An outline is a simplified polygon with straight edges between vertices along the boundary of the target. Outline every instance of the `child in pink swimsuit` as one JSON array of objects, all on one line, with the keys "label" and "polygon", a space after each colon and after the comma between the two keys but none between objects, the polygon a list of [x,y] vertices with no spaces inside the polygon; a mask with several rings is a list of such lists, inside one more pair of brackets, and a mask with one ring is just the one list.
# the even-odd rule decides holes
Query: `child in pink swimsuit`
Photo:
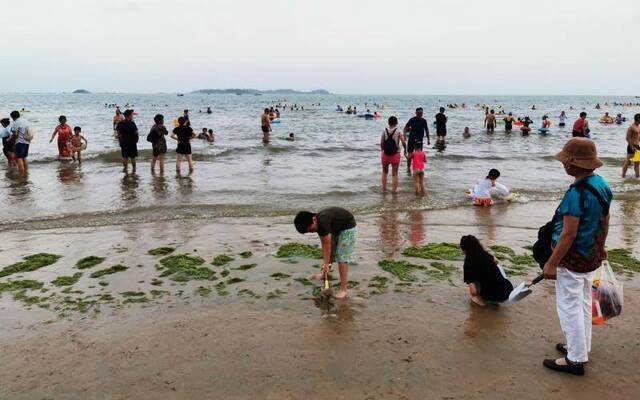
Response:
[{"label": "child in pink swimsuit", "polygon": [[427,161],[426,153],[424,153],[422,143],[416,143],[414,146],[413,151],[407,155],[407,159],[411,159],[412,163],[412,172],[414,179],[416,187],[416,194],[425,194],[424,185],[424,173],[425,165]]}]

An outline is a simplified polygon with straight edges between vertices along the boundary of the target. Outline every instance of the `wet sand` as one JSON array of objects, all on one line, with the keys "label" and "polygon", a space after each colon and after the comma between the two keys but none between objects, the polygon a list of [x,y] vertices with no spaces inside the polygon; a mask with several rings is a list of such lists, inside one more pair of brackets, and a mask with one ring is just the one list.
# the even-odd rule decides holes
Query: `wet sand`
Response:
[{"label": "wet sand", "polygon": [[[383,258],[404,259],[399,253],[409,245],[433,242],[456,242],[462,234],[478,234],[486,245],[505,244],[520,252],[535,239],[536,230],[553,211],[553,203],[533,203],[484,209],[462,208],[438,211],[359,216],[358,265],[352,267],[350,279],[359,282],[348,301],[340,302],[333,316],[322,315],[309,298],[313,288],[292,280],[314,274],[317,261],[300,259],[292,265],[272,256],[281,244],[292,240],[315,244],[318,238],[298,235],[286,218],[172,222],[87,228],[5,232],[0,247],[0,267],[31,253],[46,252],[64,255],[56,264],[21,275],[48,283],[59,275],[72,275],[75,261],[90,254],[108,257],[104,264],[92,270],[122,262],[131,269],[107,277],[110,286],[99,288],[86,272],[74,288],[89,293],[113,293],[118,301],[101,307],[101,312],[73,313],[59,319],[55,312],[34,307],[29,311],[5,292],[0,303],[0,399],[188,399],[199,398],[224,399],[514,399],[632,399],[640,397],[640,378],[636,371],[640,358],[640,285],[636,278],[625,281],[625,313],[603,326],[594,327],[594,343],[586,378],[580,378],[549,372],[542,367],[542,358],[555,357],[554,344],[562,339],[556,315],[553,283],[542,282],[530,297],[517,304],[480,308],[470,304],[461,276],[461,262],[450,263],[459,268],[448,282],[421,278],[410,287],[401,285],[376,264]],[[230,265],[231,276],[247,280],[227,287],[229,296],[196,294],[199,286],[213,287],[216,282],[200,281],[173,283],[165,277],[163,287],[150,286],[159,258],[146,254],[149,249],[173,244],[179,253],[198,254],[209,262],[218,253],[234,254],[236,259]],[[621,201],[614,207],[609,246],[639,251],[638,230]],[[124,304],[117,294],[126,291],[149,291],[154,288],[172,292],[142,304]],[[389,287],[378,294],[368,286],[375,275],[390,277]],[[249,262],[258,266],[246,271],[232,269]],[[240,290],[249,289],[261,298],[242,297]],[[292,277],[278,280],[270,276],[277,271]],[[245,260],[236,255],[247,249],[254,254]],[[417,264],[429,264],[425,259],[407,259]],[[531,278],[539,271],[534,267],[526,271]],[[512,277],[515,284],[526,277]],[[268,293],[279,294],[268,300]]]}]

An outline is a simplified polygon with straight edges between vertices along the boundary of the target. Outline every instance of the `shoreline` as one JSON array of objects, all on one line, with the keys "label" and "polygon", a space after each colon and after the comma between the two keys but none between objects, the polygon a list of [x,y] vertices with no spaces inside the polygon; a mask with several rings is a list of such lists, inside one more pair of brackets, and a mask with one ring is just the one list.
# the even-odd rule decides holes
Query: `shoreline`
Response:
[{"label": "shoreline", "polygon": [[[402,249],[412,245],[458,241],[462,234],[476,234],[485,245],[508,245],[521,255],[555,206],[554,202],[445,210],[358,215],[357,265],[352,266],[349,279],[358,283],[351,291],[352,299],[338,305],[334,316],[324,317],[310,299],[314,287],[297,281],[316,272],[317,260],[295,259],[290,262],[273,256],[282,244],[293,241],[317,245],[317,236],[297,234],[288,217],[173,221],[80,228],[8,231],[0,248],[4,266],[32,253],[44,252],[64,255],[56,264],[23,274],[23,278],[50,282],[59,275],[72,275],[75,261],[90,254],[108,258],[104,264],[87,270],[73,289],[90,293],[111,293],[117,300],[84,313],[73,311],[58,319],[54,311],[25,306],[4,292],[1,301],[0,351],[6,358],[0,370],[0,397],[16,399],[63,398],[67,399],[174,398],[268,398],[417,398],[511,399],[516,392],[521,399],[559,399],[579,395],[585,399],[615,398],[628,399],[640,396],[640,381],[633,372],[640,359],[639,279],[625,278],[625,314],[594,330],[594,349],[585,379],[575,379],[543,370],[541,360],[554,355],[553,344],[562,338],[555,310],[553,283],[544,282],[523,302],[481,309],[470,305],[459,261],[444,262],[454,267],[449,279],[434,279],[415,271],[418,280],[409,285],[378,267],[377,262],[386,258],[429,266],[429,261],[401,256]],[[216,291],[217,281],[173,282],[165,277],[163,286],[148,286],[159,273],[156,266],[161,258],[146,253],[160,246],[177,247],[175,254],[186,253],[204,258],[206,266],[220,274],[223,267],[213,267],[208,263],[216,254],[233,254],[229,277],[246,280],[226,286],[227,296]],[[623,247],[639,254],[638,229],[620,209],[614,214],[608,247]],[[120,262],[130,270],[102,278],[109,286],[99,288],[88,273]],[[169,292],[142,304],[126,303],[125,291],[149,292],[154,289]],[[539,273],[535,266],[524,269],[524,276],[509,277],[514,283]],[[389,279],[385,287],[373,286],[380,275]],[[254,253],[245,259],[238,255],[246,250]],[[246,272],[239,267],[256,263]]]}]

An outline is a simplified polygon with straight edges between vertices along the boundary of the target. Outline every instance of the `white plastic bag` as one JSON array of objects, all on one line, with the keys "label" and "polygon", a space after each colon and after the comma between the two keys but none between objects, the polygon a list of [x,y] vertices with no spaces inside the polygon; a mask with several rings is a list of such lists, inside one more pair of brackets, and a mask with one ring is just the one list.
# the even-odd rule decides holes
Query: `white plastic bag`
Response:
[{"label": "white plastic bag", "polygon": [[595,273],[592,282],[592,323],[595,325],[601,325],[607,320],[621,314],[623,306],[623,284],[618,282],[608,261],[606,259]]}]

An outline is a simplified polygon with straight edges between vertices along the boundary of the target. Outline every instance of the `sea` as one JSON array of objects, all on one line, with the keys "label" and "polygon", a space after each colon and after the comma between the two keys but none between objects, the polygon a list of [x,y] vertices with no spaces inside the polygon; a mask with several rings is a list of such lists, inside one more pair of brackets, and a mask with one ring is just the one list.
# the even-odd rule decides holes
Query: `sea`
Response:
[{"label": "sea", "polygon": [[[30,148],[28,175],[22,175],[0,163],[0,228],[88,226],[180,219],[207,219],[226,217],[290,215],[301,209],[315,210],[335,204],[360,213],[382,213],[389,210],[402,211],[470,207],[467,191],[493,167],[502,172],[501,182],[519,194],[519,203],[559,199],[572,181],[553,157],[571,136],[571,125],[581,111],[587,111],[594,141],[605,165],[597,172],[607,179],[618,199],[640,199],[640,181],[619,177],[626,150],[625,133],[631,119],[640,107],[613,105],[617,103],[639,103],[640,99],[630,96],[439,96],[297,95],[116,94],[22,94],[0,94],[0,117],[7,117],[12,110],[28,110],[22,115],[36,134]],[[466,103],[466,108],[447,108],[448,130],[446,149],[427,148],[426,196],[416,196],[411,178],[401,167],[400,192],[396,195],[382,194],[380,182],[380,138],[389,116],[397,116],[402,126],[414,115],[416,107],[423,107],[430,124],[441,106]],[[195,173],[175,173],[175,142],[170,139],[165,174],[150,174],[151,146],[145,139],[156,114],[163,114],[168,125],[186,109],[190,110],[192,127],[199,132],[204,126],[217,133],[214,144],[196,138],[192,143]],[[113,104],[134,109],[140,135],[137,173],[123,174],[119,147],[112,130]],[[81,126],[88,143],[82,165],[57,159],[57,142],[48,143],[60,115],[66,115],[70,126]],[[528,115],[534,122],[532,135],[523,137],[517,129],[507,135],[501,123],[492,136],[484,132],[482,104],[522,117]],[[278,105],[297,105],[298,110],[282,109],[280,123],[274,124],[270,143],[263,144],[259,118],[263,108]],[[372,120],[337,112],[337,105],[381,112],[382,118]],[[621,125],[598,123],[602,113],[621,114],[628,120]],[[554,122],[548,135],[536,134],[544,114]],[[567,127],[559,128],[557,118],[563,109],[569,117]],[[472,136],[466,140],[461,133],[469,126]],[[295,133],[295,141],[285,140],[289,133]],[[601,110],[594,109],[597,102],[603,106]],[[209,106],[212,114],[203,112]]]}]

